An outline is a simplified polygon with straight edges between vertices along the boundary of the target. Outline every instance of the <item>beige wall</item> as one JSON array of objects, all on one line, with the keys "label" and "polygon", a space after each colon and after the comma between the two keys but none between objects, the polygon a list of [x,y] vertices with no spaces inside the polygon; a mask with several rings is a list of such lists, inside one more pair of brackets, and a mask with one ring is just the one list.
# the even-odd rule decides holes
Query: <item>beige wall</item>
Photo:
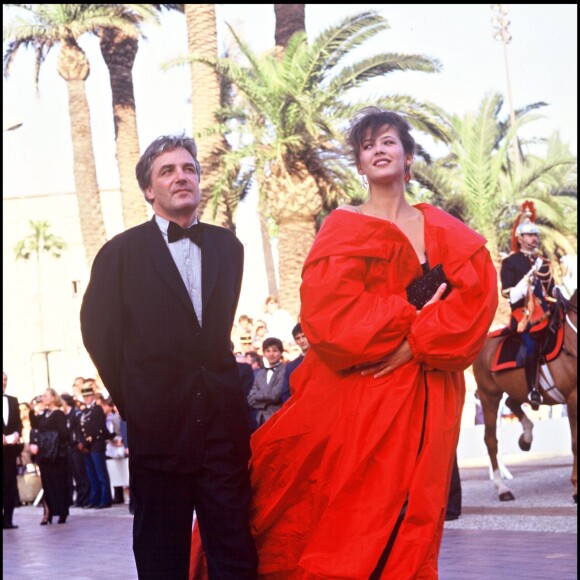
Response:
[{"label": "beige wall", "polygon": [[[55,351],[49,354],[51,386],[60,392],[70,389],[73,379],[80,375],[89,376],[95,374],[94,368],[82,345],[78,318],[81,298],[89,275],[86,264],[80,229],[76,196],[72,192],[21,197],[3,197],[3,369],[8,375],[8,392],[26,400],[43,391],[47,384],[45,356],[41,351]],[[18,241],[31,234],[29,220],[47,220],[51,226],[52,233],[65,239],[67,247],[60,259],[45,257],[39,272],[34,256],[27,261],[14,259],[14,247]],[[123,230],[119,191],[108,190],[100,193],[108,238]],[[44,337],[40,336],[38,289],[40,279]]]}]

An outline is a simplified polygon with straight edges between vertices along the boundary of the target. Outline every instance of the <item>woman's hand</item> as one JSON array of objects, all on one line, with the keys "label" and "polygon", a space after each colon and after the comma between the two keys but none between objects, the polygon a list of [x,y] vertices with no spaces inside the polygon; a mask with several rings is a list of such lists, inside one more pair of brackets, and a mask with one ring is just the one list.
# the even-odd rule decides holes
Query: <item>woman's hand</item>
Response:
[{"label": "woman's hand", "polygon": [[392,353],[379,361],[365,366],[364,370],[360,371],[362,376],[373,375],[374,378],[379,378],[384,376],[402,366],[414,358],[408,341],[404,339],[400,346]]},{"label": "woman's hand", "polygon": [[447,289],[447,285],[446,283],[442,283],[437,290],[431,299],[425,304],[423,308],[428,305],[430,305],[440,301],[442,295],[445,291]]},{"label": "woman's hand", "polygon": [[38,445],[36,444],[30,444],[30,451],[32,455],[37,455],[38,453]]}]

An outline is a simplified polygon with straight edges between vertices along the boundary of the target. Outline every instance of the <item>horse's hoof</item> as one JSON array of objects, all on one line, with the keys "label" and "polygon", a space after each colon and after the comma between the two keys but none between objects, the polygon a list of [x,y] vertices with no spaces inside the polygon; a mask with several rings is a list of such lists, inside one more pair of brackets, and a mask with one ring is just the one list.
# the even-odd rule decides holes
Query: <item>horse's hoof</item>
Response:
[{"label": "horse's hoof", "polygon": [[511,491],[507,491],[500,494],[499,495],[499,500],[503,502],[504,501],[511,501],[515,500],[515,496],[513,495]]},{"label": "horse's hoof", "polygon": [[518,441],[519,446],[521,450],[526,452],[530,450],[532,442],[528,442],[524,439],[523,435],[521,435]]}]

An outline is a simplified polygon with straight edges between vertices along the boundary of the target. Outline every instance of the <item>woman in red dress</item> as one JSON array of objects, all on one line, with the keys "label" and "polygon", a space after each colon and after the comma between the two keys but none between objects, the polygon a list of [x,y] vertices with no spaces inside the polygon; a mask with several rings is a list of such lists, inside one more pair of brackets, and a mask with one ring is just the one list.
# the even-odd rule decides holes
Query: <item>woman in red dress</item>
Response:
[{"label": "woman in red dress", "polygon": [[[348,137],[358,172],[368,181],[369,199],[359,207],[343,206],[329,215],[317,236],[303,268],[300,322],[312,348],[291,378],[292,398],[252,436],[251,480],[253,493],[251,523],[259,557],[259,577],[266,579],[436,579],[438,554],[442,535],[451,470],[458,440],[465,390],[463,371],[471,364],[481,348],[497,308],[497,273],[485,245],[486,240],[454,217],[428,204],[409,205],[404,196],[415,146],[408,124],[401,116],[374,108],[365,109],[352,126]],[[406,288],[436,264],[442,264],[448,283],[440,285],[431,299],[419,310],[408,301]],[[192,548],[192,578],[199,568],[201,548],[195,530]]]}]

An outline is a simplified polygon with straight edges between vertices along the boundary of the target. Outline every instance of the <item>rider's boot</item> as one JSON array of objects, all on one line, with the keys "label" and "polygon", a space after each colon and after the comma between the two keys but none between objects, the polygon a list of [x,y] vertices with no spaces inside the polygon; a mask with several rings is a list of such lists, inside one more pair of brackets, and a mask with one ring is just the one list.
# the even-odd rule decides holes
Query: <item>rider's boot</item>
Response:
[{"label": "rider's boot", "polygon": [[528,399],[533,410],[538,410],[540,405],[543,401],[543,398],[537,387],[538,357],[533,355],[526,355],[524,365],[525,375],[528,388]]}]

